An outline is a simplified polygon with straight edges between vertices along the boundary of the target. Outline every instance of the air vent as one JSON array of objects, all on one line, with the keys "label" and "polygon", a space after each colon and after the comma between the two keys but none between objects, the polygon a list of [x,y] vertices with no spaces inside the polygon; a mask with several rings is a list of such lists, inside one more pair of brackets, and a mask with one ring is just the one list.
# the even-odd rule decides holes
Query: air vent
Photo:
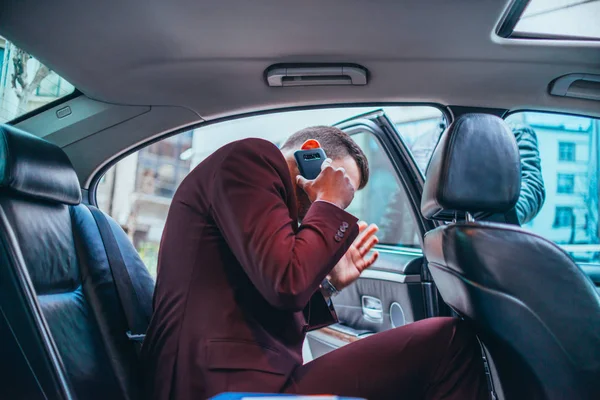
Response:
[{"label": "air vent", "polygon": [[549,89],[551,95],[558,96],[567,97],[600,101],[600,75],[586,74],[570,74],[561,77],[552,82]]},{"label": "air vent", "polygon": [[290,66],[282,65],[275,65],[267,69],[266,74],[267,84],[272,87],[301,86],[337,86],[341,85],[356,86],[362,86],[367,84],[367,70],[362,67],[354,65],[326,65],[308,66],[295,64]]}]

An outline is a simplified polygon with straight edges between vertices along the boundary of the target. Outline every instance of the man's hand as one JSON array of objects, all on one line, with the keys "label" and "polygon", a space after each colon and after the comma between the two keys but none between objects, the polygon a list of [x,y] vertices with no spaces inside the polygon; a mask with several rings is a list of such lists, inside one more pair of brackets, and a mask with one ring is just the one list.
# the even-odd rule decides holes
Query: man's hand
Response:
[{"label": "man's hand", "polygon": [[379,228],[374,224],[367,226],[366,222],[362,221],[358,223],[360,233],[348,250],[332,270],[328,276],[330,281],[337,290],[341,290],[351,284],[359,277],[363,270],[369,268],[377,259],[379,254],[376,250],[368,257],[369,252],[373,247],[379,241],[376,235],[375,235]]},{"label": "man's hand", "polygon": [[332,160],[328,158],[322,163],[320,174],[313,180],[308,180],[299,174],[296,178],[296,182],[306,193],[311,203],[315,201],[320,200],[335,204],[342,209],[346,209],[353,199],[355,190],[344,168],[334,168],[331,164]]}]

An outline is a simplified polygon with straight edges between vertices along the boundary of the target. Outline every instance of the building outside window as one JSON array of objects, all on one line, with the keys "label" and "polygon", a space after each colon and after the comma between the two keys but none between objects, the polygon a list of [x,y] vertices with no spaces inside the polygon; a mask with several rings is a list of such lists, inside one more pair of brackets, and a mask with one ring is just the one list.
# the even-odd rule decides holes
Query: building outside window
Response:
[{"label": "building outside window", "polygon": [[553,227],[557,228],[564,227],[571,227],[573,220],[573,207],[557,206],[555,213],[555,217]]},{"label": "building outside window", "polygon": [[2,70],[3,72],[3,65],[5,49],[4,48],[4,43],[0,43],[0,74]]},{"label": "building outside window", "polygon": [[559,173],[557,181],[557,193],[562,194],[574,194],[574,188],[575,178],[573,174],[563,174]]},{"label": "building outside window", "polygon": [[425,174],[428,163],[442,133],[446,127],[446,121],[442,118],[431,118],[422,120],[406,122],[396,125],[397,130],[411,151],[414,159],[423,174]]},{"label": "building outside window", "polygon": [[574,162],[576,159],[576,147],[575,143],[569,142],[560,142],[559,145],[559,161]]},{"label": "building outside window", "polygon": [[136,191],[146,194],[159,196],[167,198],[172,198],[177,188],[181,182],[190,171],[191,161],[185,154],[192,148],[192,131],[190,131],[179,135],[176,135],[149,146],[141,150],[139,154],[137,169],[136,187]]},{"label": "building outside window", "polygon": [[6,58],[7,60],[10,54],[7,48],[7,44],[6,40],[2,37],[0,35],[0,87],[2,87],[6,84],[7,78],[7,74],[5,70],[6,64]]}]

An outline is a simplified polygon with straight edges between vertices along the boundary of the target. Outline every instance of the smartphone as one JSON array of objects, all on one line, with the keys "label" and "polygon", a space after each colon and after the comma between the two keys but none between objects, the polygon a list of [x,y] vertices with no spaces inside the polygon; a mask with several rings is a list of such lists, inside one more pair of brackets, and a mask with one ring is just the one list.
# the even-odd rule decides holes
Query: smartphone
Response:
[{"label": "smartphone", "polygon": [[321,164],[325,161],[326,157],[325,153],[322,148],[313,148],[315,149],[301,150],[297,150],[294,154],[299,170],[300,174],[305,178],[310,180],[314,179],[318,176],[321,171]]}]

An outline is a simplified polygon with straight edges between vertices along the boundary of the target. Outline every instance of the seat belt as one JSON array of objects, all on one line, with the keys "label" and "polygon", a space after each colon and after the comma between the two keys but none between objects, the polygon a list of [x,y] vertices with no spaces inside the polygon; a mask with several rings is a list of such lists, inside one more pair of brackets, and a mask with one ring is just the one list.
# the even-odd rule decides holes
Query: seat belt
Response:
[{"label": "seat belt", "polygon": [[139,355],[142,343],[149,323],[150,317],[141,305],[124,260],[116,239],[105,214],[94,206],[87,205],[91,212],[99,229],[102,240],[104,244],[110,269],[111,270],[116,289],[128,326],[127,336],[134,344],[136,351]]}]

